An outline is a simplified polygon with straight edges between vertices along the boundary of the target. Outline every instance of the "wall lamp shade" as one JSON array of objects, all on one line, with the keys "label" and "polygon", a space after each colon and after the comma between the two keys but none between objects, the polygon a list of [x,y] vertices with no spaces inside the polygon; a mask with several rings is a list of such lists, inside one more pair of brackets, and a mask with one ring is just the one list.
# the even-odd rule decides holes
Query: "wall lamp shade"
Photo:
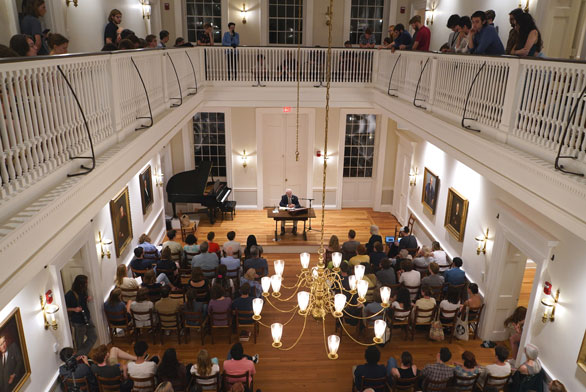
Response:
[{"label": "wall lamp shade", "polygon": [[110,247],[113,241],[107,238],[103,237],[101,231],[98,232],[99,237],[99,241],[101,256],[102,260],[106,255],[106,257],[111,258],[111,254]]},{"label": "wall lamp shade", "polygon": [[474,237],[477,242],[477,255],[484,254],[486,254],[486,247],[488,239],[489,234],[489,230],[487,227],[486,232],[486,233],[480,236]]},{"label": "wall lamp shade", "polygon": [[542,318],[542,322],[545,323],[549,321],[554,322],[555,320],[555,311],[559,300],[560,290],[558,289],[555,295],[544,296],[541,300],[541,303],[545,306],[545,310]]},{"label": "wall lamp shade", "polygon": [[410,171],[409,176],[409,185],[411,186],[415,186],[418,174],[418,170],[416,166],[415,168]]},{"label": "wall lamp shade", "polygon": [[242,10],[241,8],[240,12],[242,19],[242,24],[246,24],[247,20],[246,21],[246,17],[248,10],[246,9],[246,5],[244,2],[242,5]]},{"label": "wall lamp shade", "polygon": [[387,324],[384,320],[375,320],[374,325],[374,331],[375,337],[374,335],[373,341],[376,343],[382,343],[383,341],[383,336],[385,332]]},{"label": "wall lamp shade", "polygon": [[256,298],[252,300],[253,312],[254,314],[252,318],[257,321],[261,319],[261,314],[264,302],[261,298]]},{"label": "wall lamp shade", "polygon": [[332,255],[332,261],[334,269],[337,272],[339,272],[340,264],[341,266],[342,257],[342,253],[338,252],[334,252]]},{"label": "wall lamp shade", "polygon": [[275,260],[274,262],[274,266],[275,272],[276,274],[282,277],[283,275],[284,270],[285,262],[284,260]]},{"label": "wall lamp shade", "polygon": [[337,353],[340,343],[340,337],[336,335],[331,335],[327,337],[328,352],[328,358],[331,359],[335,359],[339,358]]},{"label": "wall lamp shade", "polygon": [[356,277],[357,281],[359,281],[363,279],[365,271],[365,266],[363,265],[356,265],[354,268],[354,273]]},{"label": "wall lamp shade", "polygon": [[279,323],[274,323],[272,324],[271,325],[271,333],[273,340],[272,346],[275,348],[278,348],[282,346],[281,338],[282,336],[283,328],[283,324]]},{"label": "wall lamp shade", "polygon": [[66,4],[66,5],[68,8],[70,4],[73,4],[76,8],[78,5],[78,0],[65,0]]},{"label": "wall lamp shade", "polygon": [[310,261],[310,254],[306,252],[304,252],[300,254],[300,259],[301,265],[303,269],[308,269],[308,268]]},{"label": "wall lamp shade", "polygon": [[141,2],[142,10],[142,15],[143,19],[150,19],[151,15],[151,6],[148,2],[144,1]]},{"label": "wall lamp shade", "polygon": [[54,330],[58,330],[58,324],[55,315],[60,309],[58,305],[52,303],[52,295],[50,290],[44,295],[46,296],[41,295],[40,298],[41,306],[43,314],[44,320],[44,327],[47,331],[50,327]]},{"label": "wall lamp shade", "polygon": [[269,295],[269,291],[271,286],[271,278],[267,276],[268,277],[265,277],[261,278],[261,284],[263,292],[263,296],[265,296],[265,297]]},{"label": "wall lamp shade", "polygon": [[159,169],[157,169],[155,177],[157,187],[158,186],[163,186],[164,182],[163,180],[164,180],[163,174],[161,170]]}]

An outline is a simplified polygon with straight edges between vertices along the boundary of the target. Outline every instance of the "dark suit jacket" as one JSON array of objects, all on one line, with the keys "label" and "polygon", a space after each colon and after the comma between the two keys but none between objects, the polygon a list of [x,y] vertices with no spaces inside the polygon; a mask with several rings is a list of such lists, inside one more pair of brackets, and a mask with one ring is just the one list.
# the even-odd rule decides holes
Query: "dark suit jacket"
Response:
[{"label": "dark suit jacket", "polygon": [[399,241],[399,250],[417,248],[417,241],[414,235],[403,236]]},{"label": "dark suit jacket", "polygon": [[[24,374],[24,363],[17,344],[13,342],[7,349],[7,354],[4,366],[0,365],[0,391],[12,391]],[[12,374],[15,374],[12,384],[8,384],[9,379]]]},{"label": "dark suit jacket", "polygon": [[[283,195],[279,204],[282,207],[287,207],[288,203],[288,198],[286,194],[284,195]],[[298,197],[294,195],[291,196],[292,202],[293,205],[294,203],[295,207],[296,208],[301,208]]]}]

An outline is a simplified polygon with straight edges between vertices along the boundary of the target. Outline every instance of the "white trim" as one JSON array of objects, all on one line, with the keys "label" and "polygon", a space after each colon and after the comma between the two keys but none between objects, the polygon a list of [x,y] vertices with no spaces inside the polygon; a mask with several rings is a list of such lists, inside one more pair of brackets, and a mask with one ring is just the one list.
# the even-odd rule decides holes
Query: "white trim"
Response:
[{"label": "white trim", "polygon": [[269,11],[268,0],[261,0],[260,3],[259,17],[260,25],[260,46],[268,46],[268,33]]},{"label": "white trim", "polygon": [[254,205],[238,205],[237,203],[236,209],[239,210],[260,210],[260,208],[258,206]]},{"label": "white trim", "polygon": [[228,0],[221,0],[221,21],[222,25],[220,27],[220,37],[222,38],[223,36],[224,28],[228,29],[227,28],[227,24],[230,22],[229,17],[229,7],[230,5]]},{"label": "white trim", "polygon": [[313,46],[313,32],[314,0],[304,0],[303,20],[302,31],[302,45],[308,47]]},{"label": "white trim", "polygon": [[194,150],[194,147],[190,137],[190,132],[193,133],[193,120],[189,120],[183,128],[181,134],[183,146],[184,165],[185,171],[191,170],[195,169]]},{"label": "white trim", "polygon": [[377,116],[381,122],[377,126],[379,135],[375,135],[375,149],[376,153],[375,168],[375,176],[373,208],[374,211],[380,211],[382,200],[383,180],[385,167],[384,163],[385,157],[384,150],[386,146],[388,127],[388,117],[382,114]]},{"label": "white trim", "polygon": [[351,7],[351,1],[353,0],[345,0],[344,2],[343,15],[343,42],[349,40],[350,36],[350,29]]}]

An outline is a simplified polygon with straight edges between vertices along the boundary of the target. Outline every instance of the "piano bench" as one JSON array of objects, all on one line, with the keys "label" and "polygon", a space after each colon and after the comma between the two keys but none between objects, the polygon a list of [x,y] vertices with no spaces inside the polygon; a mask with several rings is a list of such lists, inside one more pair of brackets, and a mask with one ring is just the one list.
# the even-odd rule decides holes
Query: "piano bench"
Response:
[{"label": "piano bench", "polygon": [[235,212],[235,208],[237,203],[236,201],[226,201],[220,209],[221,209],[222,215],[222,221],[224,218],[224,213],[229,212],[232,220],[233,219],[234,219]]}]

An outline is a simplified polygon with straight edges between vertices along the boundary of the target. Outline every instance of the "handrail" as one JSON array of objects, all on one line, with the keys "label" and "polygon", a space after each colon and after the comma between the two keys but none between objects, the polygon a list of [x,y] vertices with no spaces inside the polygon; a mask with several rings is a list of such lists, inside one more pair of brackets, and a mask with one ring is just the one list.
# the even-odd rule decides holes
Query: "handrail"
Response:
[{"label": "handrail", "polygon": [[393,90],[395,91],[398,89],[391,89],[392,79],[396,68],[401,57],[401,54],[399,54],[392,69],[389,79],[389,85],[388,83],[387,93],[388,95],[393,97],[397,97],[398,95],[389,94],[391,93],[389,92]]},{"label": "handrail", "polygon": [[179,104],[172,104],[172,107],[178,107],[182,105],[183,103],[183,99],[181,85],[177,71],[177,70],[173,61],[169,53],[165,54],[169,59],[172,65],[177,81],[179,89],[179,98],[171,97],[168,99],[179,100]]},{"label": "handrail", "polygon": [[145,94],[149,111],[149,117],[137,117],[137,119],[150,119],[150,124],[148,125],[142,125],[136,128],[135,130],[143,130],[151,127],[154,123],[152,111],[150,101],[149,95],[145,84],[141,74],[133,58],[131,56],[131,61],[139,77],[143,87]]},{"label": "handrail", "polygon": [[468,105],[471,93],[474,86],[478,77],[486,65],[488,63],[485,61],[475,75],[470,85],[466,99],[465,103],[462,117],[461,124],[462,127],[472,131],[479,132],[481,131],[478,129],[474,129],[469,126],[465,125],[465,120],[471,120],[475,121],[478,119],[474,118],[467,118],[466,115]]},{"label": "handrail", "polygon": [[424,100],[417,99],[417,96],[422,76],[431,58],[432,57],[428,57],[420,73],[417,84],[413,100],[413,105],[418,108],[422,109],[426,109],[427,108],[422,105],[418,105],[417,106],[416,101],[422,101]]},{"label": "handrail", "polygon": [[188,90],[193,90],[194,88],[195,92],[194,93],[190,93],[187,95],[195,95],[198,93],[198,89],[197,78],[193,63],[189,54],[186,50],[185,53],[190,63],[193,74],[194,79],[195,87],[187,87]]}]

